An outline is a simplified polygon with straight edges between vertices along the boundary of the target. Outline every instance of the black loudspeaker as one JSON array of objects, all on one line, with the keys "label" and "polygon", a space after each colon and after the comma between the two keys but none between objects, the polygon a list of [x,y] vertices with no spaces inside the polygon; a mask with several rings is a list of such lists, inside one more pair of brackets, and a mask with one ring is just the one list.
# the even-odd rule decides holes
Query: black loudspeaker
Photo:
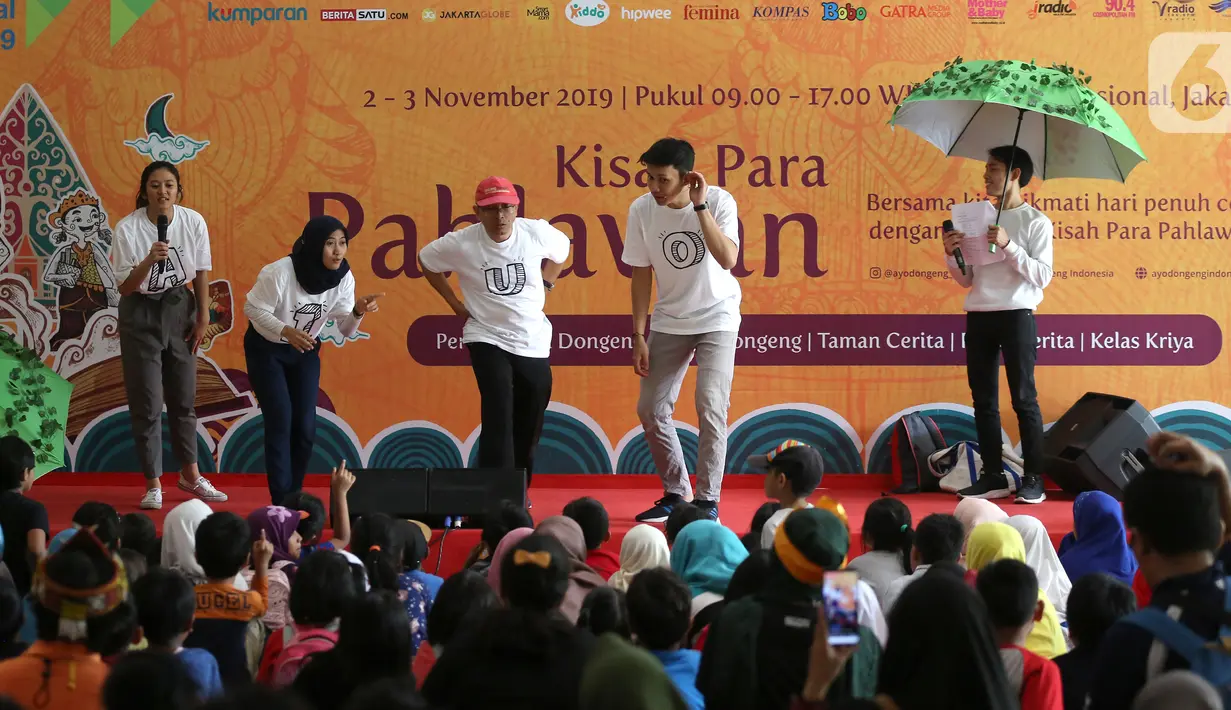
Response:
[{"label": "black loudspeaker", "polygon": [[1093,490],[1100,490],[1120,500],[1125,486],[1141,469],[1135,453],[1145,449],[1147,440],[1161,430],[1149,412],[1134,399],[1098,393],[1087,393],[1073,405],[1047,433],[1044,440],[1045,472],[1065,491],[1073,494]]},{"label": "black loudspeaker", "polygon": [[418,520],[434,528],[444,528],[446,517],[464,519],[463,527],[481,527],[486,515],[497,508],[504,499],[525,506],[525,476],[523,470],[503,469],[355,469],[356,480],[346,497],[351,517],[380,512],[399,518]]}]

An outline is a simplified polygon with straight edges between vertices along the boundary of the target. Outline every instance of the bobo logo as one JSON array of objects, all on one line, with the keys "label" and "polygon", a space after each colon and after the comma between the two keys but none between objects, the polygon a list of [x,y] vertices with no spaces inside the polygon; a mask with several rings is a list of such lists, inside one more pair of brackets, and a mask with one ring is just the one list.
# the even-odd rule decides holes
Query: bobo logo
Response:
[{"label": "bobo logo", "polygon": [[569,21],[576,25],[584,27],[591,27],[604,23],[610,13],[609,6],[600,0],[574,0],[565,5],[564,12]]},{"label": "bobo logo", "polygon": [[867,10],[863,7],[856,8],[848,2],[844,5],[840,5],[835,2],[826,2],[822,4],[822,21],[862,21],[866,19],[867,15]]}]

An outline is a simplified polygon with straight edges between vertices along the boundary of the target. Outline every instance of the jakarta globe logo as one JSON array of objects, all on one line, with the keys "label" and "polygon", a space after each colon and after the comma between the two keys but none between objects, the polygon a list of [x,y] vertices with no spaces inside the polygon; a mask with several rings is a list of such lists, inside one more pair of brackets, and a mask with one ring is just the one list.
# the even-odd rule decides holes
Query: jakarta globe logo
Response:
[{"label": "jakarta globe logo", "polygon": [[589,27],[598,25],[604,22],[610,14],[610,7],[601,0],[572,0],[565,5],[564,12],[569,21],[578,26]]}]

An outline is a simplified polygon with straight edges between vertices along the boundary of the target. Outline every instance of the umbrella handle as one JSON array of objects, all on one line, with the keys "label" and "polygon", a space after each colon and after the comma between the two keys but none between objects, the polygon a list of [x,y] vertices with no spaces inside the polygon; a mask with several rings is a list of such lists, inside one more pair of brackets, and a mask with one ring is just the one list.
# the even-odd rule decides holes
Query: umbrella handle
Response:
[{"label": "umbrella handle", "polygon": [[[1003,190],[997,206],[996,225],[999,225],[1000,217],[1007,194],[1012,171],[1014,166],[1015,150],[1010,155],[1010,159],[1006,169],[1006,176]],[[1016,149],[1020,133],[1021,127],[1026,110],[1019,108],[1019,112],[1012,145]],[[995,253],[998,249],[994,242],[989,244],[989,253]]]}]

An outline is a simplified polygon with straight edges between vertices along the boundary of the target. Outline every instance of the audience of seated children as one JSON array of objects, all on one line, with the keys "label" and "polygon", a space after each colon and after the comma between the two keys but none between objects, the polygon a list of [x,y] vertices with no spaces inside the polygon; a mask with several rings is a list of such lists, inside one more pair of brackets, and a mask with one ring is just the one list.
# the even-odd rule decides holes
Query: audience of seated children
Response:
[{"label": "audience of seated children", "polygon": [[137,610],[138,620],[149,651],[175,657],[195,683],[202,699],[220,695],[223,689],[217,661],[209,651],[201,648],[184,648],[184,643],[193,629],[193,623],[196,613],[196,597],[193,585],[179,571],[156,567],[132,585],[132,594]]},{"label": "audience of seated children", "polygon": [[443,578],[423,570],[423,563],[427,561],[432,531],[422,522],[410,520],[396,519],[395,523],[403,540],[403,569],[408,577],[423,584],[428,593],[429,599],[433,601],[443,582]]},{"label": "audience of seated children", "polygon": [[0,437],[0,524],[5,540],[3,559],[18,594],[23,597],[29,593],[34,569],[46,553],[49,534],[49,523],[46,509],[43,504],[25,496],[34,483],[35,456],[32,448],[18,436]]},{"label": "audience of seated children", "polygon": [[0,662],[17,656],[25,651],[29,644],[19,640],[18,636],[26,613],[24,601],[19,595],[11,582],[0,582]]},{"label": "audience of seated children", "polygon": [[331,649],[336,645],[340,620],[349,606],[357,600],[363,592],[356,584],[347,559],[332,551],[319,551],[306,559],[297,572],[290,594],[289,609],[293,622],[281,631],[272,634],[265,650],[256,680],[279,687],[290,685],[311,656]]},{"label": "audience of seated children", "polygon": [[910,510],[900,499],[889,497],[882,497],[873,501],[867,508],[861,530],[863,548],[868,551],[850,561],[848,568],[857,572],[862,580],[871,586],[882,609],[885,605],[888,590],[892,583],[911,573],[911,558],[914,534]]},{"label": "audience of seated children", "polygon": [[1121,503],[1103,491],[1087,491],[1078,495],[1073,504],[1073,530],[1063,537],[1058,550],[1060,560],[1072,583],[1089,573],[1105,573],[1126,584],[1131,585],[1139,567],[1129,545]]},{"label": "audience of seated children", "polygon": [[104,710],[193,710],[199,706],[199,687],[187,668],[172,655],[153,651],[134,651],[126,654],[113,666],[104,683],[102,693],[102,706]]},{"label": "audience of seated children", "polygon": [[796,510],[814,507],[807,500],[820,485],[824,471],[824,462],[820,451],[795,440],[787,440],[766,455],[750,457],[747,461],[755,470],[765,470],[764,491],[767,497],[780,503],[782,507],[767,519],[761,530],[760,545],[762,549],[771,549],[776,531],[786,517]]},{"label": "audience of seated children", "polygon": [[426,637],[426,620],[432,604],[431,596],[425,584],[405,572],[403,568],[405,544],[401,528],[394,519],[383,513],[364,515],[353,524],[353,546],[360,553],[371,589],[393,592],[402,602],[405,614],[409,622],[412,639],[412,656]]},{"label": "audience of seated children", "polygon": [[586,563],[606,581],[620,568],[620,559],[610,551],[602,549],[603,545],[610,541],[609,518],[607,511],[601,502],[591,497],[582,497],[567,504],[563,511],[563,515],[572,519],[581,527],[587,550]]},{"label": "audience of seated children", "polygon": [[927,515],[919,524],[914,534],[911,552],[911,574],[893,581],[885,592],[882,605],[885,616],[890,614],[893,606],[904,590],[912,583],[921,577],[934,565],[940,563],[958,563],[961,559],[964,536],[961,522],[954,516],[940,513]]},{"label": "audience of seated children", "polygon": [[1063,697],[1060,672],[1056,664],[1026,649],[1023,645],[1034,624],[1043,618],[1044,602],[1038,598],[1039,583],[1037,575],[1026,563],[1012,559],[1002,559],[989,564],[978,573],[977,589],[986,606],[995,632],[1008,683],[1020,700],[1022,710],[1063,710]]},{"label": "audience of seated children", "polygon": [[[1217,641],[1226,616],[1226,574],[1214,561],[1224,541],[1224,530],[1230,530],[1227,509],[1231,496],[1228,492],[1227,469],[1219,456],[1196,442],[1170,432],[1163,432],[1149,441],[1150,464],[1126,486],[1123,497],[1125,522],[1130,534],[1130,544],[1153,594],[1147,608],[1161,611],[1205,642]],[[1132,615],[1116,623],[1104,636],[1091,678],[1087,708],[1093,710],[1128,708],[1154,672],[1188,669],[1190,664],[1176,649],[1167,649],[1160,667],[1150,662],[1166,647],[1152,632],[1132,622]]]},{"label": "audience of seated children", "polygon": [[471,570],[462,570],[444,581],[434,601],[428,616],[427,640],[422,643],[415,655],[413,668],[417,686],[421,688],[423,682],[458,632],[467,625],[481,618],[490,610],[500,605],[499,599],[486,578]]},{"label": "audience of seated children", "polygon": [[777,501],[767,501],[758,507],[752,518],[749,531],[741,536],[741,540],[749,551],[763,549],[761,545],[761,536],[765,525],[769,518],[782,509],[782,504]]},{"label": "audience of seated children", "polygon": [[56,553],[40,561],[32,581],[38,640],[19,656],[0,663],[0,689],[25,707],[40,710],[91,710],[101,707],[101,692],[107,669],[102,657],[114,655],[126,648],[136,629],[136,613],[129,599],[127,583],[122,565],[91,533],[76,535]]},{"label": "audience of seated children", "polygon": [[705,699],[695,685],[701,661],[701,651],[683,648],[683,643],[690,627],[692,595],[688,586],[669,569],[656,568],[644,571],[635,578],[630,586],[627,597],[629,624],[637,644],[645,648],[660,661],[679,692],[692,710],[704,710]]},{"label": "audience of seated children", "polygon": [[48,553],[52,554],[80,530],[88,529],[111,551],[115,551],[120,545],[121,520],[114,507],[105,503],[94,501],[87,501],[78,507],[71,520],[71,526],[55,535],[48,544]]},{"label": "audience of seated children", "polygon": [[1070,639],[1075,646],[1071,651],[1054,659],[1061,673],[1065,710],[1083,710],[1097,655],[1107,631],[1121,618],[1137,610],[1136,599],[1130,587],[1125,583],[1108,574],[1089,573],[1075,581],[1069,596],[1068,628]]},{"label": "audience of seated children", "polygon": [[1045,526],[1036,517],[1025,515],[1014,515],[1004,522],[1018,531],[1023,540],[1026,554],[1025,562],[1033,569],[1038,577],[1040,586],[1056,611],[1058,619],[1064,625],[1067,615],[1067,604],[1072,584],[1058,556]]},{"label": "audience of seated children", "polygon": [[[291,587],[301,554],[301,538],[297,526],[308,513],[279,506],[262,506],[248,515],[247,520],[252,540],[262,536],[271,543],[273,550],[272,560],[267,579],[269,591],[267,611],[261,619],[266,628],[272,631],[280,630],[289,622],[288,601]],[[247,568],[241,574],[250,587],[255,571]]]},{"label": "audience of seated children", "polygon": [[[196,530],[195,539],[196,560],[207,581],[195,586],[196,613],[192,631],[184,642],[185,647],[205,649],[215,656],[223,683],[228,688],[250,682],[247,642],[249,624],[263,617],[268,607],[268,569],[273,556],[273,545],[263,537],[253,541],[246,521],[234,513],[220,512],[209,515]],[[236,578],[250,558],[254,573],[250,590],[240,590],[235,586]]]},{"label": "audience of seated children", "polygon": [[626,596],[625,592],[605,586],[596,588],[589,593],[583,603],[577,623],[578,628],[583,629],[598,637],[606,633],[614,633],[626,639],[631,638]]},{"label": "audience of seated children", "polygon": [[748,552],[734,532],[717,522],[706,519],[691,523],[682,530],[671,551],[671,568],[685,583],[690,589],[692,596],[690,619],[699,616],[707,607],[723,600],[730,580],[736,569],[748,556]]},{"label": "audience of seated children", "polygon": [[[350,543],[351,534],[349,510],[347,496],[355,480],[353,473],[349,471],[344,460],[332,473],[330,489],[333,514],[331,539],[323,541],[322,537],[328,516],[324,504],[317,496],[302,490],[288,494],[282,503],[284,507],[308,513],[299,523],[298,531],[301,536],[301,555],[306,556],[318,550],[328,550],[350,555],[346,550]],[[355,557],[350,561],[354,564],[363,564]]]}]

